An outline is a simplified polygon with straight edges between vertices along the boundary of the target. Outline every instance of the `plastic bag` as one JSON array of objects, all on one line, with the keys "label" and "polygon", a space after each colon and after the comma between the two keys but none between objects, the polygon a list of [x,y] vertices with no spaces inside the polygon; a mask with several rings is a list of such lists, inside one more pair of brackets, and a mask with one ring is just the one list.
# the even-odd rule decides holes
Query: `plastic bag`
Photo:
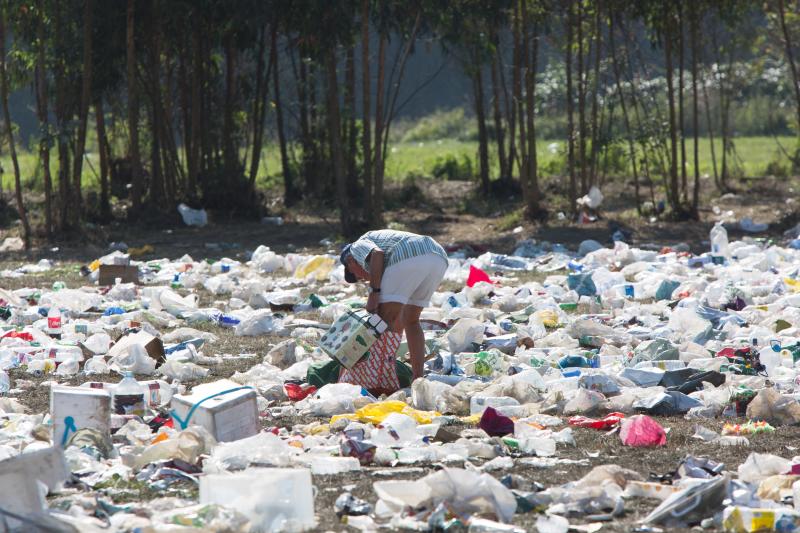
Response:
[{"label": "plastic bag", "polygon": [[651,418],[645,415],[636,415],[621,422],[620,439],[625,446],[640,447],[662,446],[666,445],[666,434],[662,426]]},{"label": "plastic bag", "polygon": [[323,281],[327,279],[336,265],[336,261],[333,257],[319,255],[311,258],[298,266],[294,273],[295,278],[304,279],[311,277],[319,281]]},{"label": "plastic bag", "polygon": [[449,351],[455,354],[467,351],[471,348],[473,343],[479,344],[483,341],[485,328],[484,322],[471,318],[461,318],[455,324],[446,334],[446,338],[448,343]]},{"label": "plastic bag", "polygon": [[785,474],[790,472],[792,465],[791,461],[775,455],[769,454],[751,453],[743,463],[738,466],[738,476],[740,480],[749,483],[757,483],[771,476]]},{"label": "plastic bag", "polygon": [[343,418],[376,424],[380,424],[384,420],[392,413],[397,413],[404,414],[414,419],[421,424],[430,424],[434,417],[441,416],[439,412],[423,411],[417,410],[400,401],[384,401],[371,403],[355,411],[354,415],[341,415],[332,417],[331,424]]},{"label": "plastic bag", "polygon": [[604,395],[598,392],[585,389],[579,389],[564,407],[564,415],[587,413],[594,412],[605,400]]},{"label": "plastic bag", "polygon": [[437,410],[444,412],[447,410],[445,402],[443,400],[443,395],[453,387],[445,383],[428,380],[423,378],[415,380],[412,384],[412,404],[414,408],[426,411]]},{"label": "plastic bag", "polygon": [[204,209],[196,210],[191,208],[182,202],[178,207],[178,211],[182,218],[184,223],[189,226],[193,226],[202,227],[206,226],[208,222],[207,218],[207,214]]},{"label": "plastic bag", "polygon": [[283,329],[283,323],[281,319],[272,314],[271,310],[258,310],[248,317],[242,320],[235,327],[234,332],[235,336],[255,336],[271,334],[278,332]]},{"label": "plastic bag", "polygon": [[285,369],[291,366],[297,362],[297,342],[293,339],[289,339],[278,344],[271,349],[266,356],[265,361],[281,369]]},{"label": "plastic bag", "polygon": [[190,362],[183,362],[176,360],[167,360],[159,369],[160,373],[168,378],[175,379],[182,382],[189,381],[206,377],[211,370],[202,367]]},{"label": "plastic bag", "polygon": [[787,425],[792,425],[800,423],[800,405],[794,398],[783,396],[773,388],[765,388],[760,391],[747,406],[746,413],[747,419],[765,421],[774,426]]},{"label": "plastic bag", "polygon": [[112,358],[108,362],[108,367],[117,372],[129,371],[135,374],[151,375],[155,372],[156,360],[149,356],[143,347],[138,344],[132,344],[128,350]]}]

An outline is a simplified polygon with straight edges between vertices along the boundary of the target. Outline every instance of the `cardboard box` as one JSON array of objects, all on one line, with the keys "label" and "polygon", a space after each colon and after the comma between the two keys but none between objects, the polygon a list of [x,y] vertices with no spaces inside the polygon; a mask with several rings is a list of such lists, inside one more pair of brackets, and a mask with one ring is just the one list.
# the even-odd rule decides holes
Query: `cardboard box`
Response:
[{"label": "cardboard box", "polygon": [[64,447],[76,431],[85,428],[90,428],[98,430],[110,440],[111,395],[107,390],[78,387],[52,386],[50,397],[50,410],[52,421],[53,445]]},{"label": "cardboard box", "polygon": [[98,284],[102,286],[107,286],[114,285],[117,278],[121,279],[122,283],[139,283],[139,270],[137,266],[121,265],[99,265]]},{"label": "cardboard box", "polygon": [[377,339],[379,335],[387,329],[386,323],[377,315],[373,315],[365,311],[350,311],[343,314],[335,321],[331,327],[320,339],[320,348],[333,358],[340,362],[345,368],[350,369],[360,360],[368,354],[371,346]]},{"label": "cardboard box", "polygon": [[[188,425],[201,425],[220,442],[229,442],[252,436],[258,433],[260,428],[258,419],[257,396],[255,389],[242,389],[240,384],[227,380],[221,380],[216,382],[200,385],[193,388],[191,394],[173,396],[170,405],[172,411],[177,415],[176,422],[182,421]],[[190,419],[186,420],[190,410],[199,402],[199,406],[194,411]],[[211,398],[213,395],[232,389],[240,389]]]},{"label": "cardboard box", "polygon": [[118,340],[109,350],[107,355],[111,358],[123,354],[128,351],[129,347],[135,344],[143,346],[148,355],[160,363],[165,362],[165,353],[163,343],[160,339],[144,331],[125,335]]}]

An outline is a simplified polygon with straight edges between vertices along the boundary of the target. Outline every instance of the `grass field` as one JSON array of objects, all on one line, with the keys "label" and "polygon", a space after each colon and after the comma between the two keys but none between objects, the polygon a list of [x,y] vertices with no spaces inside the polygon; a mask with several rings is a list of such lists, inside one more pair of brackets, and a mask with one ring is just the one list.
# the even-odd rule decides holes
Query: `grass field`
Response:
[{"label": "grass field", "polygon": [[[448,168],[451,172],[477,174],[478,142],[442,139],[433,141],[395,142],[389,149],[386,172],[387,179],[402,180],[412,177],[432,177],[437,169],[447,175]],[[790,161],[780,146],[791,153],[795,147],[796,139],[792,137],[762,137],[739,137],[734,139],[736,154],[734,175],[747,178],[757,178],[769,174],[768,170],[779,169],[787,174],[791,172]],[[565,142],[561,140],[541,140],[536,144],[540,175],[545,177],[565,174],[564,161]],[[24,190],[41,190],[42,174],[36,153],[25,150],[19,150],[19,160]],[[269,145],[265,149],[261,162],[258,182],[264,189],[280,183],[280,167],[277,146]],[[88,151],[83,169],[84,190],[99,189],[99,160],[96,152]],[[708,138],[701,138],[699,148],[700,170],[702,174],[713,175],[711,144]],[[7,191],[13,188],[13,168],[9,154],[0,155],[3,189]],[[609,175],[630,174],[626,146],[620,146],[618,163],[624,170],[610,170]],[[498,176],[498,166],[496,154],[493,150],[489,152],[493,177]],[[718,169],[721,164],[721,142],[716,138],[715,147]],[[686,141],[687,158],[692,161],[693,148],[691,140]],[[57,157],[51,157],[51,174],[57,176]],[[687,168],[690,177],[694,171],[690,164]]]}]

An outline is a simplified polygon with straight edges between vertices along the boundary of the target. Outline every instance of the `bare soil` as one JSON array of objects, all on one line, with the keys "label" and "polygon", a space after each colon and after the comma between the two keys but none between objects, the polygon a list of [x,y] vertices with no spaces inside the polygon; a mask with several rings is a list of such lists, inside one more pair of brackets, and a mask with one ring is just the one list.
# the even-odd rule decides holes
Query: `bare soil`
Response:
[{"label": "bare soil", "polygon": [[[546,222],[533,222],[514,216],[520,205],[513,199],[484,201],[476,197],[471,182],[421,182],[422,197],[391,209],[386,215],[386,224],[432,235],[448,247],[470,245],[475,251],[510,252],[521,238],[544,240],[574,248],[585,238],[608,243],[614,228],[620,226],[632,232],[632,244],[660,246],[686,242],[696,251],[707,249],[708,230],[717,216],[710,208],[701,212],[701,221],[670,222],[637,217],[631,214],[631,192],[625,188],[609,186],[599,220],[586,225],[559,219],[554,205]],[[108,252],[109,243],[123,241],[130,247],[153,246],[153,251],[139,258],[178,257],[188,253],[195,259],[229,257],[245,260],[259,244],[265,244],[280,253],[337,250],[336,242],[340,240],[335,215],[327,216],[310,207],[284,211],[285,225],[268,226],[261,223],[215,220],[213,213],[208,228],[186,228],[177,220],[163,226],[115,224],[93,227],[79,237],[54,243],[39,242],[31,253],[7,253],[0,255],[0,269],[11,268],[43,258],[58,260],[57,268],[41,275],[28,275],[18,278],[0,278],[0,286],[13,289],[24,287],[48,288],[58,279],[73,288],[85,284],[77,268]],[[691,439],[695,423],[679,418],[658,418],[669,430],[667,446],[655,449],[636,449],[622,446],[617,436],[589,429],[575,429],[576,447],[559,447],[557,457],[586,460],[586,465],[561,465],[541,470],[517,462],[513,472],[550,487],[578,479],[600,464],[618,464],[636,471],[646,478],[651,473],[665,473],[674,470],[685,455],[707,456],[724,463],[733,472],[751,452],[772,453],[788,457],[795,455],[800,427],[781,427],[773,434],[751,437],[751,446],[740,448],[719,447]],[[749,188],[748,195],[720,198],[709,196],[705,205],[717,205],[722,211],[733,210],[735,219],[749,216],[757,222],[770,222],[771,228],[762,237],[777,238],[797,221],[791,204],[785,202],[794,195],[792,183],[765,178]],[[333,512],[333,502],[344,489],[374,504],[376,499],[371,484],[386,467],[368,467],[362,473],[333,476],[315,476],[314,482],[318,490],[316,505],[319,531],[346,529]],[[233,337],[231,330],[208,326],[220,338],[203,349],[208,354],[256,353],[257,357],[226,362],[212,368],[206,381],[230,376],[257,364],[279,337]],[[27,380],[32,384],[20,398],[32,413],[49,411],[49,388],[40,384],[49,378],[35,378],[20,370],[11,371],[12,380]],[[629,531],[656,506],[656,502],[636,500],[627,502],[625,517],[603,526],[603,531]],[[397,472],[393,479],[416,479],[442,466],[428,465],[410,473]],[[515,515],[514,523],[528,530],[535,529],[536,513]],[[264,421],[264,426],[306,424],[311,419],[297,418]],[[723,421],[707,421],[708,428],[720,431]],[[0,232],[0,239],[16,233],[16,227]],[[199,291],[203,301],[210,302],[213,296]],[[76,385],[86,378],[72,378],[68,382]],[[390,194],[399,195],[404,192],[396,187]],[[94,376],[91,380],[117,378]],[[142,492],[142,498],[158,495]],[[742,234],[733,230],[732,237]]]}]

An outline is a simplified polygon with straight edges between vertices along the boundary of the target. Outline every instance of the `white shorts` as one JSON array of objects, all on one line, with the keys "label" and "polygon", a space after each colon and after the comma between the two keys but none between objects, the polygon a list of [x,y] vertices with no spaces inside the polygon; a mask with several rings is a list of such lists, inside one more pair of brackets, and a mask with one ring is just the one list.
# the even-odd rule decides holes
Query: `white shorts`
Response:
[{"label": "white shorts", "polygon": [[383,274],[381,284],[380,303],[393,302],[416,306],[423,308],[429,305],[431,297],[441,282],[448,267],[448,263],[442,256],[431,253],[403,260],[386,268]]}]

